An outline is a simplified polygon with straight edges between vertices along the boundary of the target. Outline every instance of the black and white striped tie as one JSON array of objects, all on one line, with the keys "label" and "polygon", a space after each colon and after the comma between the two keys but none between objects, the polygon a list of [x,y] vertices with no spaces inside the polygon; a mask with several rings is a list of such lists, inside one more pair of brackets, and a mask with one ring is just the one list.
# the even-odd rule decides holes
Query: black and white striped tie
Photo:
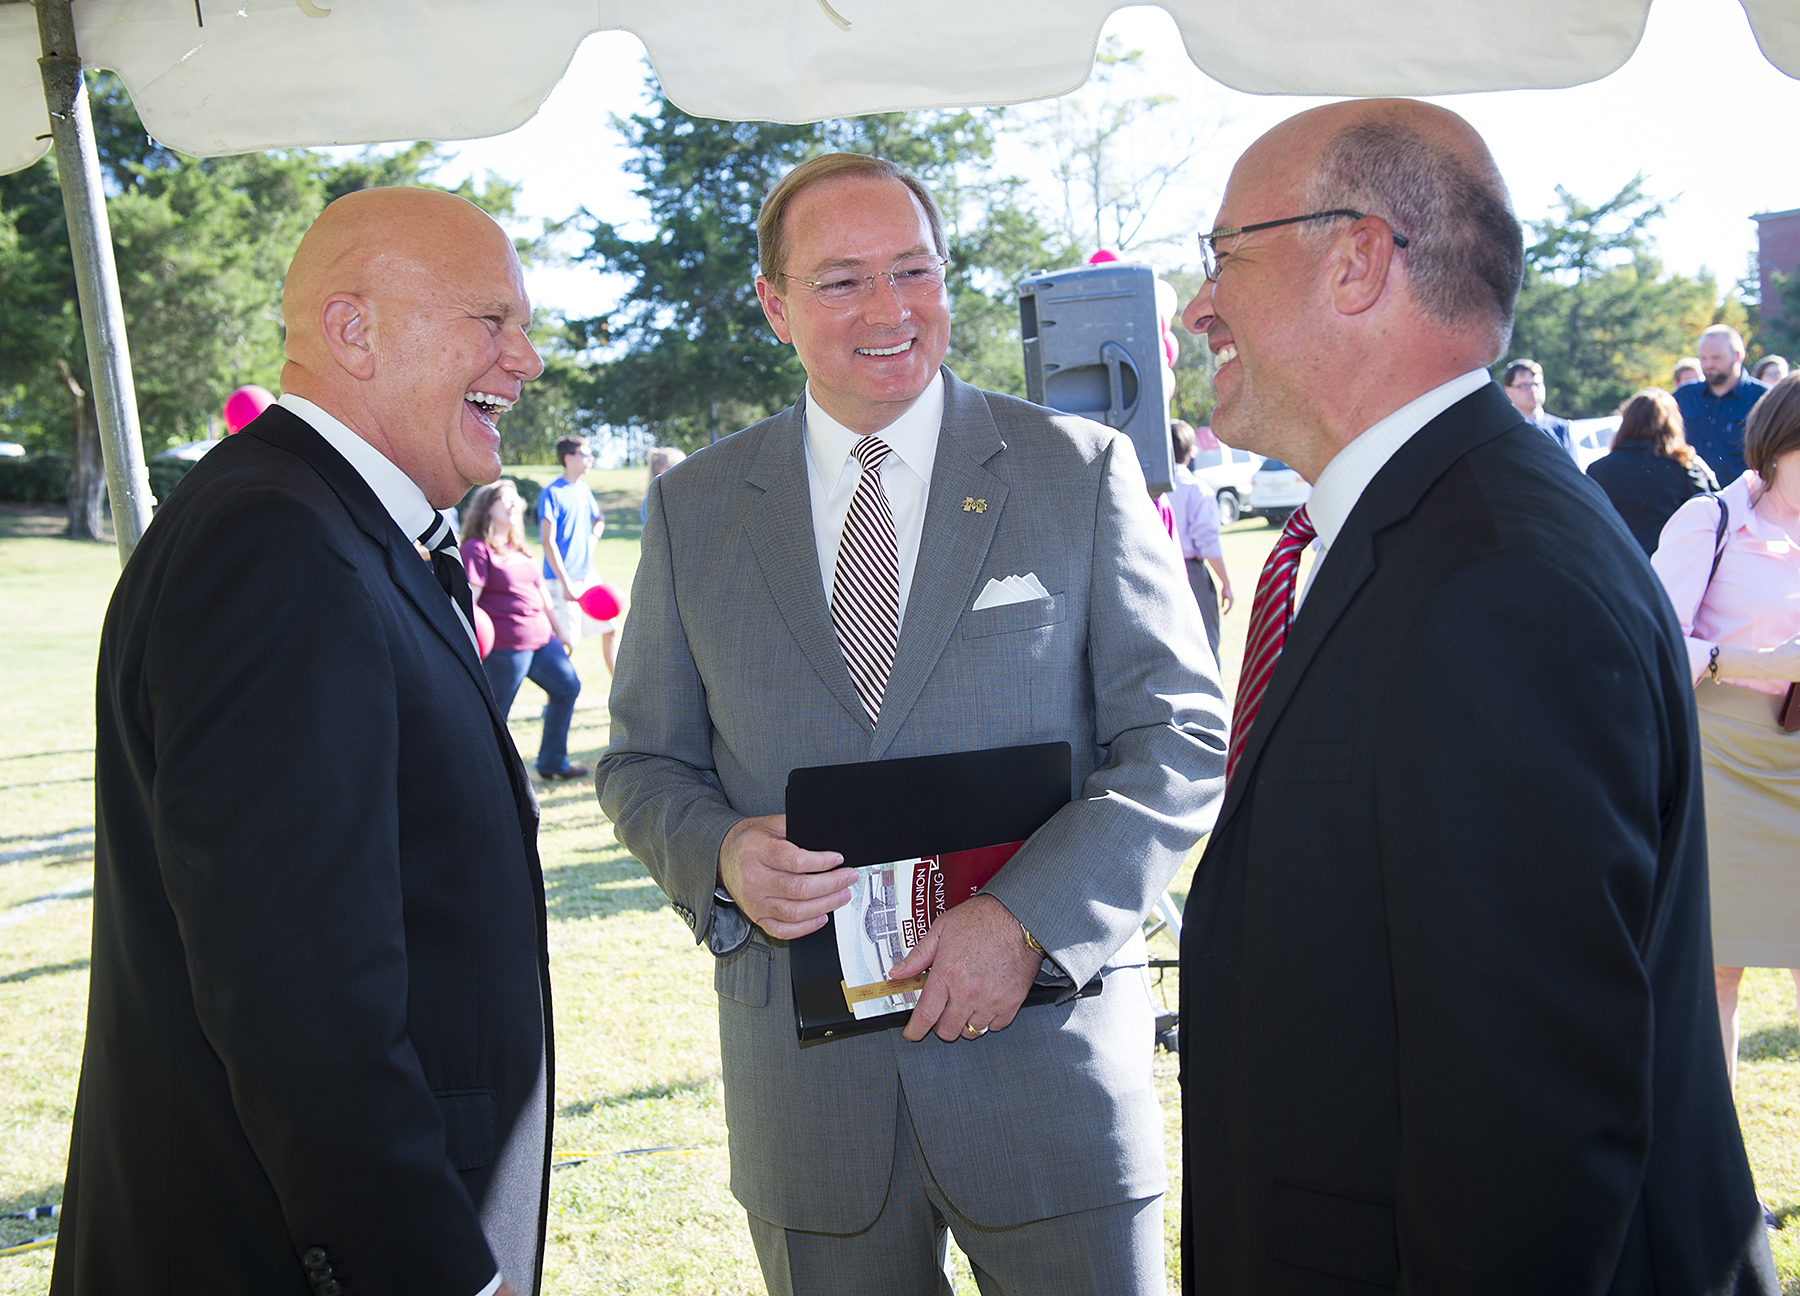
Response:
[{"label": "black and white striped tie", "polygon": [[460,555],[457,550],[454,530],[442,514],[434,514],[434,524],[418,537],[418,542],[431,553],[431,562],[434,574],[438,582],[461,610],[468,625],[473,626],[473,606],[471,589]]},{"label": "black and white striped tie", "polygon": [[856,689],[872,726],[876,722],[895,657],[899,623],[897,540],[891,509],[881,485],[881,468],[892,449],[876,436],[859,439],[853,452],[863,467],[839,544],[833,584],[832,622]]}]

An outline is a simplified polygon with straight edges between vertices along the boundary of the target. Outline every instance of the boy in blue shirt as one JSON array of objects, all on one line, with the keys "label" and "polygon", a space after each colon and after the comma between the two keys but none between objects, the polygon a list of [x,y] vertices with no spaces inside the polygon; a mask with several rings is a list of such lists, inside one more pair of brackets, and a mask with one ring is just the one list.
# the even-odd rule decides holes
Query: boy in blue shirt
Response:
[{"label": "boy in blue shirt", "polygon": [[[539,536],[544,552],[543,574],[555,615],[561,620],[571,651],[580,641],[586,616],[576,600],[594,580],[592,568],[593,545],[603,533],[605,522],[592,491],[580,480],[592,463],[592,455],[583,437],[567,436],[559,439],[555,447],[564,473],[543,489],[537,500]],[[617,635],[615,621],[599,622],[604,660],[610,675],[614,667]]]}]

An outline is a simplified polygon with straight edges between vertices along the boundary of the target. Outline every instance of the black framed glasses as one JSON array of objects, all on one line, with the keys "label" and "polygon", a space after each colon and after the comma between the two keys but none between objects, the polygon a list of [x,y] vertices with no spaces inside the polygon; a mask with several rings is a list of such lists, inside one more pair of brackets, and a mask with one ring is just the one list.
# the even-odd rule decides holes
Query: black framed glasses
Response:
[{"label": "black framed glasses", "polygon": [[[1215,240],[1297,223],[1339,218],[1362,219],[1371,214],[1348,209],[1334,209],[1257,223],[1235,228],[1215,230],[1198,236],[1206,280],[1216,282],[1219,275],[1219,260],[1214,248]],[[1397,248],[1405,249],[1411,240],[1393,229],[1389,221],[1392,237]]]},{"label": "black framed glasses", "polygon": [[947,259],[933,255],[915,255],[903,258],[888,270],[871,275],[832,274],[822,281],[809,281],[781,272],[782,277],[811,289],[821,304],[831,309],[840,309],[853,305],[874,290],[875,280],[886,278],[901,299],[918,300],[935,296],[944,287]]}]

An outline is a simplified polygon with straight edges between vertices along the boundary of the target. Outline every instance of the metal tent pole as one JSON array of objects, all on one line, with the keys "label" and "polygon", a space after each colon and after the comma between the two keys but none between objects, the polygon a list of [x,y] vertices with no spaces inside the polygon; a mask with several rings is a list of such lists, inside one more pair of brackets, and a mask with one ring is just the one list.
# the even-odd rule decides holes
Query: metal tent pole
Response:
[{"label": "metal tent pole", "polygon": [[127,340],[90,109],[83,79],[70,0],[35,0],[42,52],[40,64],[68,227],[104,461],[121,564],[128,560],[149,522],[153,502],[145,466]]}]

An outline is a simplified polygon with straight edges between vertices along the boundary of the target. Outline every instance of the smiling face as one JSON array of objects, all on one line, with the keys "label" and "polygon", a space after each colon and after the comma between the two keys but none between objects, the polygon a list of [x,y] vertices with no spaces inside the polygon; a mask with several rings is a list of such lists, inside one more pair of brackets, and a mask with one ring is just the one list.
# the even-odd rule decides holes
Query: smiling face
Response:
[{"label": "smiling face", "polygon": [[[759,275],[755,286],[767,316],[780,341],[794,345],[818,403],[843,425],[865,436],[890,425],[935,379],[948,347],[950,315],[947,291],[941,288],[925,298],[900,296],[882,273],[909,255],[938,253],[924,209],[903,183],[884,177],[846,175],[818,181],[793,196],[782,217],[787,250],[786,275],[774,280]],[[828,307],[802,282],[875,275],[874,288],[843,309]]]},{"label": "smiling face", "polygon": [[393,188],[357,191],[332,203],[304,236],[284,284],[283,306],[288,362],[281,377],[284,390],[313,401],[341,420],[412,479],[436,508],[455,504],[472,485],[494,481],[500,470],[498,418],[544,368],[525,332],[531,315],[520,266],[508,236],[479,207],[440,191]]},{"label": "smiling face", "polygon": [[490,502],[488,512],[490,526],[504,532],[512,526],[515,512],[522,516],[523,502],[520,496],[508,484],[496,490]]},{"label": "smiling face", "polygon": [[[1302,459],[1289,440],[1305,423],[1304,379],[1321,344],[1310,325],[1327,304],[1321,297],[1318,279],[1320,256],[1301,233],[1307,226],[1294,224],[1218,240],[1214,247],[1219,279],[1204,284],[1181,314],[1187,329],[1205,337],[1215,357],[1213,429],[1224,442],[1291,462]],[[1293,149],[1272,133],[1250,149],[1233,170],[1213,228],[1233,228],[1305,212]]]},{"label": "smiling face", "polygon": [[377,295],[378,311],[394,325],[391,333],[384,327],[375,390],[371,394],[390,447],[383,450],[422,488],[435,505],[454,502],[472,485],[493,481],[500,473],[500,437],[496,420],[519,399],[524,383],[541,373],[543,365],[527,335],[530,312],[519,263],[503,233],[489,222],[492,236],[476,239],[466,260],[411,267],[387,293]]}]

